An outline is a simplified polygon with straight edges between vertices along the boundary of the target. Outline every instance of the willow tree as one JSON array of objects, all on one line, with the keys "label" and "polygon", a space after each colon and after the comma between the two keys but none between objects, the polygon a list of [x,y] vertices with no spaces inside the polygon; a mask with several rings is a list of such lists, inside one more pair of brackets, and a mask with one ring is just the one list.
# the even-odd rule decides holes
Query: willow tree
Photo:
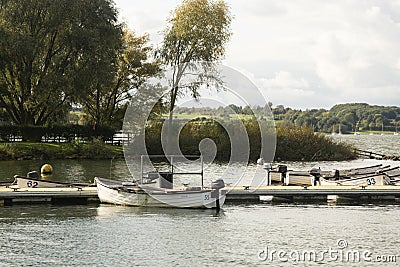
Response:
[{"label": "willow tree", "polygon": [[[172,68],[172,72],[170,84],[171,88],[169,96],[169,120],[171,121],[173,117],[173,111],[176,104],[177,98],[188,93],[196,99],[200,96],[198,91],[201,86],[210,82],[221,83],[216,66],[223,57],[225,53],[225,47],[230,38],[231,34],[230,26],[232,18],[227,4],[222,0],[183,0],[183,3],[175,9],[168,21],[168,25],[164,32],[164,36],[162,46],[159,52],[160,57],[165,65]],[[181,84],[182,79],[188,72],[196,72],[196,77],[191,77],[191,83],[187,83]]]},{"label": "willow tree", "polygon": [[124,29],[122,39],[122,44],[120,48],[117,52],[117,68],[116,72],[112,78],[104,79],[102,75],[96,75],[96,83],[92,83],[92,88],[88,94],[83,95],[80,99],[86,113],[90,116],[90,120],[96,125],[111,125],[117,128],[121,127],[124,113],[124,107],[128,99],[132,98],[132,94],[135,90],[142,86],[147,79],[157,74],[160,70],[159,62],[155,60],[151,60],[153,49],[148,43],[149,39],[148,35],[137,36],[134,32]]},{"label": "willow tree", "polygon": [[4,107],[13,123],[24,125],[43,125],[60,113],[68,110],[68,106],[80,96],[88,93],[97,76],[107,79],[113,76],[115,54],[120,45],[121,37],[121,30],[117,20],[117,13],[111,1],[106,0],[83,1],[79,0],[3,0],[0,9],[0,107]]}]

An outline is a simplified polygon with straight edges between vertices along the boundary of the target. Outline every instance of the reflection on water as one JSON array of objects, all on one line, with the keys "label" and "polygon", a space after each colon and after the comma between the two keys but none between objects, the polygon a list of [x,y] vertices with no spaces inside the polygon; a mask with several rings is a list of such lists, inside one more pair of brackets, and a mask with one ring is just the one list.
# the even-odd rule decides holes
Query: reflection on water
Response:
[{"label": "reflection on water", "polygon": [[171,208],[137,207],[121,206],[102,204],[97,208],[97,219],[113,219],[120,216],[124,216],[128,213],[134,216],[162,217],[178,217],[181,219],[188,218],[193,219],[197,218],[198,219],[210,217],[219,217],[224,216],[224,211],[222,210],[218,212],[212,209],[185,209]]},{"label": "reflection on water", "polygon": [[2,180],[12,180],[13,175],[25,175],[30,171],[38,171],[40,174],[40,168],[44,163],[48,163],[52,165],[54,170],[50,180],[58,181],[81,182],[93,182],[93,178],[97,176],[106,178],[129,179],[130,176],[129,171],[123,159],[119,159],[117,160],[62,160],[40,161],[0,161],[0,176]]},{"label": "reflection on water", "polygon": [[[215,211],[183,209],[148,209],[107,205],[83,206],[56,206],[46,205],[25,207],[19,206],[0,208],[0,265],[5,266],[65,266],[208,266],[251,266],[270,263],[260,261],[257,257],[257,252],[266,247],[277,250],[335,249],[337,240],[342,239],[347,240],[349,249],[367,249],[375,254],[398,255],[398,238],[400,231],[400,209],[396,206],[340,206],[332,207],[325,205],[274,205],[260,204],[254,205],[225,206],[223,213],[216,215]],[[292,266],[292,262],[275,262],[275,265]],[[315,266],[320,265],[311,261],[300,265]]]}]

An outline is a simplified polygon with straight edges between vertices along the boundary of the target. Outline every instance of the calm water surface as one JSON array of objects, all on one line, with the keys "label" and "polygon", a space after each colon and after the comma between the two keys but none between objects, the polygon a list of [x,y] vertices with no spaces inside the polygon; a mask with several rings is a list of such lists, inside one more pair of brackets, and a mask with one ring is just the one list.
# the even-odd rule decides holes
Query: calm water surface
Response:
[{"label": "calm water surface", "polygon": [[350,143],[356,146],[357,148],[378,153],[381,153],[387,155],[400,155],[400,135],[385,134],[383,135],[376,134],[374,135],[337,135],[331,136],[336,140],[344,142]]},{"label": "calm water surface", "polygon": [[[61,206],[43,205],[0,207],[0,266],[264,266],[268,265],[291,266],[296,262],[296,254],[313,251],[322,255],[325,250],[368,252],[372,261],[349,262],[339,258],[318,257],[317,262],[299,259],[298,266],[334,265],[347,266],[398,266],[400,262],[400,205],[335,206],[323,205],[275,205],[262,202],[258,204],[226,205],[220,213],[210,210],[152,209],[107,205]],[[110,177],[121,180],[129,180],[130,174],[124,161],[59,160],[50,162],[56,170],[51,179],[63,181],[92,182],[94,176]],[[319,166],[323,169],[344,168],[382,163],[399,164],[398,162],[385,162],[361,159],[356,161],[340,162],[288,162],[289,166],[295,169],[308,169],[314,166]],[[38,170],[44,162],[36,161],[0,162],[0,177],[4,180],[11,180],[14,174],[25,174],[31,170]],[[387,143],[387,148],[379,147],[383,153],[395,153],[399,149],[400,137],[396,135],[386,139],[365,136],[363,142],[366,150],[380,142]],[[223,176],[227,180],[239,167],[231,167],[221,164],[213,164],[207,167],[206,174],[207,179]],[[252,174],[257,167],[251,164],[239,181],[228,181],[233,183],[248,184],[254,182]],[[396,256],[397,263],[377,263],[377,259],[382,256]],[[282,251],[287,253],[280,261],[276,255],[271,258],[271,251]],[[356,137],[349,137],[347,141],[360,142]],[[270,254],[266,260],[264,250]]]},{"label": "calm water surface", "polygon": [[[307,206],[258,204],[254,205],[225,206],[223,211],[218,214],[209,210],[151,209],[107,205],[91,206],[33,206],[25,207],[21,206],[5,207],[0,209],[0,266],[171,266],[253,266],[270,264],[292,266],[293,260],[283,263],[276,258],[264,260],[258,254],[263,250],[303,251],[321,251],[331,249],[338,250],[337,240],[342,240],[348,244],[344,250],[371,251],[373,259],[381,255],[399,255],[400,211],[399,206]],[[300,266],[321,265],[333,265],[327,259],[317,263],[313,261],[299,261]],[[376,266],[377,263],[359,262],[363,266]],[[340,266],[348,262],[336,260]],[[352,261],[349,266],[356,265]]]}]

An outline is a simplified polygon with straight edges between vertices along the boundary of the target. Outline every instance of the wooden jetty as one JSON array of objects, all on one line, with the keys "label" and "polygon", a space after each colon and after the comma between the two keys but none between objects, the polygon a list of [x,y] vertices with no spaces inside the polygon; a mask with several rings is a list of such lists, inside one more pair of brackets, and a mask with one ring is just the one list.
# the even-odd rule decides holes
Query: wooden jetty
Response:
[{"label": "wooden jetty", "polygon": [[400,186],[265,186],[254,188],[241,186],[243,187],[231,187],[226,189],[229,190],[226,198],[226,202],[260,201],[260,198],[268,196],[271,201],[284,202],[315,202],[319,203],[324,202],[343,200],[356,203],[360,202],[371,203],[387,202],[398,203],[400,202]]},{"label": "wooden jetty", "polygon": [[[254,188],[247,186],[225,187],[228,192],[226,199],[226,203],[258,202],[265,197],[274,202],[285,202],[306,203],[310,202],[323,204],[332,201],[351,203],[400,203],[400,186],[378,186],[373,186],[263,186]],[[54,204],[78,204],[99,203],[96,187],[60,188],[25,188],[21,189],[4,186],[0,188],[0,205],[27,204],[49,203]]]},{"label": "wooden jetty", "polygon": [[55,188],[18,188],[11,186],[4,186],[0,188],[0,205],[25,204],[45,203],[58,204],[86,204],[92,202],[99,202],[97,194],[97,187],[77,187]]}]

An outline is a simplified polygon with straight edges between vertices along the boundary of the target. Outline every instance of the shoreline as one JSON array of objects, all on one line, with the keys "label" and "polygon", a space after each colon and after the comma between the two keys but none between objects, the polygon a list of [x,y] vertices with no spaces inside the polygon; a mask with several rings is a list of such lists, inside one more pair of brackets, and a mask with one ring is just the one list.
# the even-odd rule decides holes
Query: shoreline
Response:
[{"label": "shoreline", "polygon": [[123,158],[123,148],[120,146],[114,146],[95,141],[94,143],[46,143],[24,142],[4,143],[0,143],[0,161],[39,160],[70,159],[104,159]]}]

